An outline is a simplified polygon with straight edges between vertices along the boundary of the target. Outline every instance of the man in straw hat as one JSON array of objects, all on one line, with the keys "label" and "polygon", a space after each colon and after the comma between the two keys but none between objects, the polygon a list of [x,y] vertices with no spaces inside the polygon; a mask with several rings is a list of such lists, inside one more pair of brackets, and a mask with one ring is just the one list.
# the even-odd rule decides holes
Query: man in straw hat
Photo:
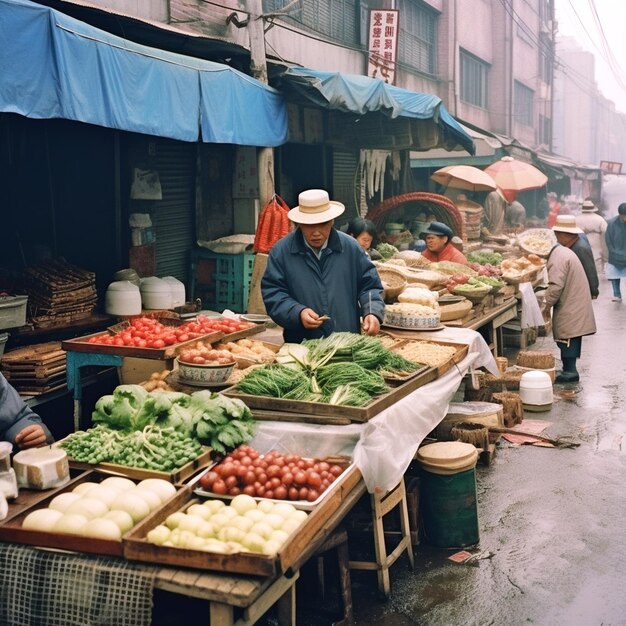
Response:
[{"label": "man in straw hat", "polygon": [[596,271],[599,276],[603,273],[608,256],[605,238],[605,234],[607,227],[607,222],[602,216],[598,214],[598,210],[592,200],[586,199],[581,206],[581,214],[576,216],[576,225],[581,228],[587,237],[592,250],[594,260],[596,267]]},{"label": "man in straw hat", "polygon": [[[574,383],[579,381],[579,373],[576,366],[576,361],[581,355],[582,337],[597,332],[592,303],[591,289],[583,265],[574,251],[567,245],[570,241],[569,235],[577,235],[583,231],[576,227],[574,216],[559,216],[553,229],[559,242],[550,252],[547,261],[548,283],[543,306],[545,311],[552,309],[553,324],[552,329],[553,336],[560,350],[563,368],[554,381],[558,383]],[[592,257],[590,262],[595,272]]]},{"label": "man in straw hat", "polygon": [[363,332],[369,335],[377,335],[384,315],[383,288],[375,267],[354,238],[333,228],[334,220],[345,211],[344,204],[330,200],[327,191],[316,189],[300,192],[298,206],[290,210],[288,216],[298,227],[274,245],[269,254],[267,267],[261,282],[262,295],[268,314],[282,328],[285,342],[299,342],[305,339],[327,336],[336,331]]},{"label": "man in straw hat", "polygon": [[583,230],[577,226],[575,217],[571,215],[558,215],[555,225],[552,228],[556,236],[558,243],[571,249],[576,255],[583,266],[587,278],[592,299],[596,299],[599,294],[599,281],[591,247],[584,234]]}]

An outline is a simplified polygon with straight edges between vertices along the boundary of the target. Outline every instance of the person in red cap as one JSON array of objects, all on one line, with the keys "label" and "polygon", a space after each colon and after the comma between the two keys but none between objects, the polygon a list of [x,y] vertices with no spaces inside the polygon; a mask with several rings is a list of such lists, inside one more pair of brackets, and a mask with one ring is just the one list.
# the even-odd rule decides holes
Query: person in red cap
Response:
[{"label": "person in red cap", "polygon": [[420,238],[425,240],[426,244],[426,249],[422,252],[422,256],[432,262],[448,261],[467,265],[468,262],[463,253],[456,248],[452,242],[454,234],[451,228],[444,223],[435,221],[429,224],[428,228],[420,233]]}]

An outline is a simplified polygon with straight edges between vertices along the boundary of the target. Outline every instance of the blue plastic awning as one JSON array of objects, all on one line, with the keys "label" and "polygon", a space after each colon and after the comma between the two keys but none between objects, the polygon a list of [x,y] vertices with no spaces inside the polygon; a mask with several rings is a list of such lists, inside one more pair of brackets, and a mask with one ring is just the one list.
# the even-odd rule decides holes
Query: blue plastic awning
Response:
[{"label": "blue plastic awning", "polygon": [[320,107],[361,116],[372,113],[381,113],[391,119],[404,118],[415,120],[430,120],[437,128],[439,132],[438,146],[450,150],[461,147],[473,155],[475,148],[472,139],[446,109],[441,99],[434,95],[415,92],[390,85],[380,79],[364,76],[317,70],[301,67],[288,67],[280,77],[281,82],[306,100]]},{"label": "blue plastic awning", "polygon": [[25,0],[0,0],[0,110],[38,119],[62,118],[122,130],[186,141],[272,147],[284,144],[288,137],[286,105],[281,95],[274,89],[226,65],[164,51],[134,43],[83,23],[60,12]]}]

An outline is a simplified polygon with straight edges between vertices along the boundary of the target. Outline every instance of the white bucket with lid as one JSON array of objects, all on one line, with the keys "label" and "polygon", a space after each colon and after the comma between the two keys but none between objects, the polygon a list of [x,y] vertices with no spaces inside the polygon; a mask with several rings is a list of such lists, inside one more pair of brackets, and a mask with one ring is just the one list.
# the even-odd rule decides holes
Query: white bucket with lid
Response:
[{"label": "white bucket with lid", "polygon": [[139,287],[127,280],[115,281],[109,284],[105,296],[105,312],[110,315],[117,316],[123,316],[140,315],[142,308],[142,300]]},{"label": "white bucket with lid", "polygon": [[166,276],[161,279],[166,282],[169,286],[172,299],[172,303],[171,308],[173,308],[185,305],[186,301],[186,297],[185,286],[181,281],[176,278],[172,276]]},{"label": "white bucket with lid", "polygon": [[551,410],[553,399],[553,390],[552,381],[550,375],[544,371],[534,370],[522,374],[519,385],[519,393],[523,406],[525,410],[538,412]]},{"label": "white bucket with lid", "polygon": [[140,288],[142,301],[144,309],[172,309],[172,296],[170,286],[167,281],[155,276],[142,278]]}]

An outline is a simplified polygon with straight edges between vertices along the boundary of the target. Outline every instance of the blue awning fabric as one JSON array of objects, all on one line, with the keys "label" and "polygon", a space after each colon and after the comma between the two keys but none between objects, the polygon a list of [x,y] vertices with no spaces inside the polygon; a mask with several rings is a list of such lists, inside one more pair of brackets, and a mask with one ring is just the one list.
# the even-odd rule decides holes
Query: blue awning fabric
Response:
[{"label": "blue awning fabric", "polygon": [[414,138],[416,145],[412,147],[417,150],[441,147],[451,150],[461,147],[473,155],[475,149],[473,140],[446,109],[441,99],[434,95],[416,92],[390,85],[380,79],[364,76],[317,70],[301,67],[287,67],[280,77],[280,83],[307,101],[323,108],[363,116],[374,113],[380,113],[391,119],[401,118],[418,121],[431,121],[431,130],[437,129],[436,138],[422,123],[417,127],[430,136],[427,145],[420,143],[420,138]]},{"label": "blue awning fabric", "polygon": [[53,9],[24,0],[0,0],[0,110],[38,119],[62,118],[122,130],[186,141],[272,147],[285,143],[288,135],[286,102],[276,90],[226,65],[164,51],[134,43],[88,25]]}]

